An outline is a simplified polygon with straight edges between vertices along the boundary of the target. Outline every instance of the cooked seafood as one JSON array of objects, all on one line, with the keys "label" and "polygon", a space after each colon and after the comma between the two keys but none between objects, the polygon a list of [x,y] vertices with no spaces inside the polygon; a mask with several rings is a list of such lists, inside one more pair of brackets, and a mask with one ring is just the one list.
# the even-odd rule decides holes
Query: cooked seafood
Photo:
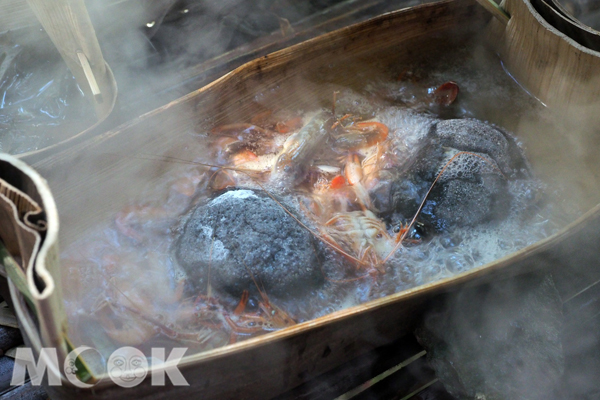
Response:
[{"label": "cooked seafood", "polygon": [[[433,85],[405,73],[400,82],[410,81],[415,94],[412,103],[383,93],[377,98],[376,84],[367,84],[363,94],[346,89],[334,94],[331,109],[315,107],[311,110],[262,109],[245,120],[207,128],[203,140],[209,143],[210,156],[184,162],[154,190],[168,192],[166,200],[133,202],[116,215],[113,230],[82,258],[101,260],[112,248],[115,254],[137,252],[137,262],[144,266],[153,256],[166,264],[162,282],[169,282],[167,290],[147,290],[146,285],[126,284],[115,278],[129,279],[121,273],[111,272],[91,309],[109,339],[122,344],[141,344],[151,339],[181,341],[200,350],[235,342],[241,338],[280,329],[341,308],[466,270],[497,257],[507,250],[489,232],[511,232],[511,239],[524,244],[538,240],[532,231],[520,226],[525,209],[536,206],[542,186],[534,180],[520,146],[512,136],[498,127],[473,119],[441,118],[431,110],[452,110],[460,101],[458,83],[444,79]],[[177,163],[183,160],[170,157],[162,160]],[[107,264],[96,261],[105,272]]]},{"label": "cooked seafood", "polygon": [[303,128],[289,136],[283,145],[283,149],[277,159],[273,168],[273,172],[277,175],[281,175],[286,177],[283,181],[288,181],[288,176],[294,182],[303,179],[303,175],[308,164],[312,161],[310,157],[314,155],[315,151],[324,143],[328,136],[329,128],[333,123],[333,118],[332,114],[326,111],[321,111],[314,116]]}]

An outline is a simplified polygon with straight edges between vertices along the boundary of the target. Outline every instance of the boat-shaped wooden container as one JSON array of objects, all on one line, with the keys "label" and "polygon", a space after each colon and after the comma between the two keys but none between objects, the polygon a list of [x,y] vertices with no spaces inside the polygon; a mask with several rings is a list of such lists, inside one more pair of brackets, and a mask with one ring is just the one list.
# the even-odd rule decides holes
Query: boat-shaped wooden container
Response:
[{"label": "boat-shaped wooden container", "polygon": [[[307,77],[331,72],[330,64],[336,63],[334,74],[341,85],[359,78],[354,68],[343,66],[358,65],[367,58],[393,56],[401,60],[438,47],[440,39],[457,43],[482,33],[491,16],[472,0],[451,0],[390,13],[328,34],[250,62],[207,86],[180,99],[34,165],[47,179],[56,199],[61,219],[61,243],[63,247],[90,231],[95,225],[112,217],[135,196],[138,188],[159,179],[173,164],[156,161],[156,154],[189,158],[194,156],[186,153],[186,143],[193,140],[199,126],[203,129],[229,122],[243,121],[256,112],[256,98],[268,99],[271,92],[278,95],[268,101],[291,108],[306,106],[317,99],[318,85],[306,85]],[[179,366],[191,387],[152,387],[149,377],[135,389],[136,397],[156,398],[189,395],[204,399],[242,398],[268,398],[273,397],[364,353],[410,333],[429,299],[443,292],[511,276],[558,263],[584,264],[598,256],[581,250],[590,242],[599,220],[600,178],[589,173],[576,203],[582,216],[550,237],[499,260],[456,276],[382,298],[285,329],[221,348],[185,357]],[[532,164],[550,164],[573,169],[577,163],[575,151],[545,143],[535,136],[523,139],[527,144]],[[98,384],[93,391],[94,398],[123,398],[134,393],[131,389],[124,390],[107,380]],[[51,397],[80,399],[91,394],[65,386],[47,388]],[[547,155],[558,153],[562,156],[547,160]],[[587,140],[596,147],[597,137]]]}]

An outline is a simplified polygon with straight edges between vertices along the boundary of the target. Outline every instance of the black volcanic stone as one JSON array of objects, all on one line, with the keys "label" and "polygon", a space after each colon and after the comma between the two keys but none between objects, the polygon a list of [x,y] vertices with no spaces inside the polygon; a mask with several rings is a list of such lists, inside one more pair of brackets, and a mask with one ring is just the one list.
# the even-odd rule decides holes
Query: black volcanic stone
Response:
[{"label": "black volcanic stone", "polygon": [[439,231],[449,230],[455,227],[475,226],[482,223],[500,220],[507,216],[511,208],[526,208],[529,201],[535,200],[535,185],[515,184],[511,182],[527,182],[531,177],[530,168],[522,151],[513,137],[509,134],[496,127],[475,119],[455,119],[439,121],[433,124],[418,157],[418,161],[408,174],[401,175],[400,179],[391,184],[389,202],[392,211],[408,219],[412,217],[438,175],[443,170],[428,196],[418,219],[429,224]]},{"label": "black volcanic stone", "polygon": [[180,265],[184,268],[193,284],[200,288],[206,287],[210,264],[210,283],[218,290],[222,290],[234,296],[240,296],[243,290],[248,290],[252,293],[257,293],[257,288],[249,271],[269,295],[284,297],[309,291],[320,285],[323,279],[315,252],[314,240],[312,234],[302,227],[271,198],[263,192],[243,189],[229,191],[194,209],[184,227],[182,235],[176,244],[175,255]]}]

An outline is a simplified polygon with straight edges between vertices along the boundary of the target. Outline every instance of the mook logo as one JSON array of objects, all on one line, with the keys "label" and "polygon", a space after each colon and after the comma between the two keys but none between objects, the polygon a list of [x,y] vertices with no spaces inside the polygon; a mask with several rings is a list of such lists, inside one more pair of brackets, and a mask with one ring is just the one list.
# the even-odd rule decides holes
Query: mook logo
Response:
[{"label": "mook logo", "polygon": [[108,360],[107,371],[109,376],[113,382],[120,386],[129,388],[136,386],[143,381],[147,374],[148,367],[148,363],[143,353],[141,353],[138,349],[131,347],[122,347],[119,352],[113,352]]},{"label": "mook logo", "polygon": [[[106,363],[106,371],[109,379],[119,386],[126,388],[131,388],[140,384],[151,371],[151,386],[164,386],[166,381],[166,375],[174,386],[190,386],[178,368],[179,362],[186,352],[188,348],[173,348],[165,360],[165,348],[152,348],[150,360],[138,349],[133,347],[121,347],[113,352]],[[29,374],[32,386],[41,385],[43,378],[47,374],[47,381],[49,386],[58,386],[62,385],[58,356],[55,348],[42,348],[38,360],[36,361],[31,348],[18,348],[15,357],[15,365],[10,384],[14,386],[24,385],[27,373]],[[87,383],[80,380],[78,376],[78,358],[87,353],[85,358],[90,359],[103,360],[102,356],[96,349],[86,346],[80,346],[69,353],[64,360],[63,367],[64,376],[73,385],[80,388],[91,388],[100,382]]]}]

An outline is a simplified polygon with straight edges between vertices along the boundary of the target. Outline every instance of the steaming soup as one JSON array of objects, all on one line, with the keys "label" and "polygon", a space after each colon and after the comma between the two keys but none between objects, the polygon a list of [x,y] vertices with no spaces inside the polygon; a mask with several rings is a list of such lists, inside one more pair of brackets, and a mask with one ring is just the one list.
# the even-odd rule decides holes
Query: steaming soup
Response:
[{"label": "steaming soup", "polygon": [[[546,185],[536,179],[520,143],[508,130],[517,130],[517,118],[538,112],[540,105],[507,76],[496,57],[475,44],[438,53],[415,55],[410,63],[361,62],[351,86],[337,75],[340,65],[331,65],[304,81],[302,90],[316,93],[306,105],[264,106],[279,95],[277,89],[256,95],[257,112],[242,121],[233,116],[229,124],[199,127],[186,149],[168,149],[165,156],[154,156],[158,163],[170,163],[172,168],[159,185],[153,184],[92,234],[71,244],[63,253],[65,287],[84,286],[86,290],[65,293],[72,340],[110,349],[125,344],[145,347],[158,343],[175,346],[182,342],[195,351],[203,351],[314,318],[373,299],[425,284],[491,262],[552,234],[559,227],[557,206],[548,200]],[[460,88],[454,102],[440,95],[440,87],[452,80]],[[193,158],[181,158],[180,154],[196,154]]]}]

